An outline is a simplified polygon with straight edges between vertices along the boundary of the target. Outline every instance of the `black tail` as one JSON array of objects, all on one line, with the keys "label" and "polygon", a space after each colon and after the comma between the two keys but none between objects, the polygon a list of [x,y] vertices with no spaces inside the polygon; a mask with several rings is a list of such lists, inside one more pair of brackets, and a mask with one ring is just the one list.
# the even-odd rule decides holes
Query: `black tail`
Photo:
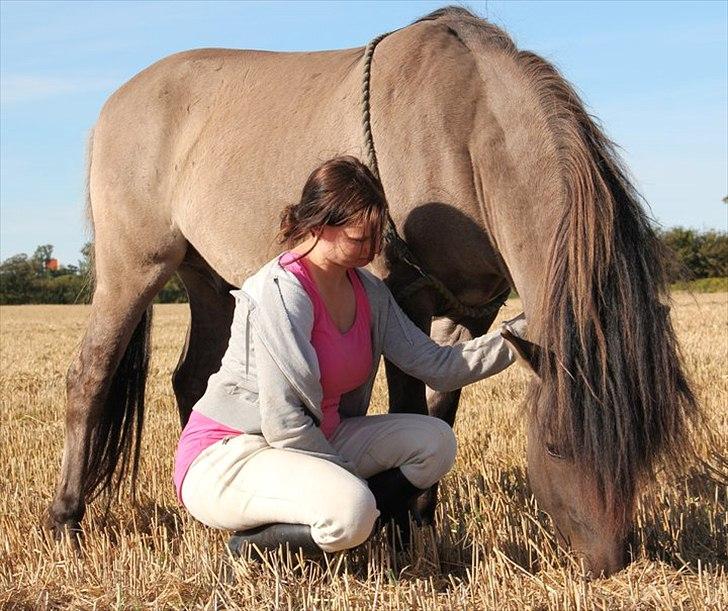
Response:
[{"label": "black tail", "polygon": [[[118,491],[131,463],[131,484],[132,498],[135,499],[145,404],[145,387],[148,369],[149,353],[149,340],[152,318],[151,304],[143,314],[133,333],[129,343],[110,384],[108,394],[98,421],[91,434],[89,455],[84,486],[84,496],[89,502],[105,491],[111,493]],[[109,494],[107,510],[113,495]]]}]

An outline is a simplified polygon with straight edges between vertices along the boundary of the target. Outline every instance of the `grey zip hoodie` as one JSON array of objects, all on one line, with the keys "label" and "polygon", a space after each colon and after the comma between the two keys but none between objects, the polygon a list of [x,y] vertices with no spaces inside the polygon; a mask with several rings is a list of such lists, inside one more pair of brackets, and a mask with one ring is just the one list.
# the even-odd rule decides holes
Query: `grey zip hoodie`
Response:
[{"label": "grey zip hoodie", "polygon": [[[210,377],[205,393],[194,406],[195,410],[227,426],[252,434],[262,435],[270,446],[301,452],[329,460],[355,473],[354,467],[334,449],[318,426],[322,419],[321,404],[323,396],[318,359],[310,339],[314,321],[313,305],[309,296],[294,274],[279,265],[277,255],[243,283],[242,289],[230,290],[236,301],[229,343],[219,371]],[[439,391],[454,390],[499,372],[515,361],[515,353],[497,331],[451,346],[439,345],[417,327],[403,312],[382,280],[364,268],[355,268],[366,291],[371,311],[372,369],[366,382],[341,397],[339,411],[341,418],[366,415],[373,385],[382,354],[402,370]],[[506,323],[517,336],[525,334],[525,318],[521,315]]]}]

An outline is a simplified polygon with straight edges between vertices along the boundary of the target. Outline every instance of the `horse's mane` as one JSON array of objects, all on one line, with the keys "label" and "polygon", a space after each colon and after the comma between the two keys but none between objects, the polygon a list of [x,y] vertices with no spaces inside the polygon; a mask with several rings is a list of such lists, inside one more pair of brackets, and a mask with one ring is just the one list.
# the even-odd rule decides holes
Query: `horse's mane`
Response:
[{"label": "horse's mane", "polygon": [[586,111],[578,95],[553,66],[532,52],[518,50],[505,32],[460,7],[449,5],[415,21],[442,19],[450,31],[473,50],[472,39],[510,54],[534,88],[541,113],[556,145],[565,211],[551,242],[544,287],[541,337],[535,338],[549,356],[540,362],[540,382],[532,385],[528,400],[536,415],[544,440],[594,475],[601,494],[618,519],[629,514],[639,478],[653,472],[658,458],[681,459],[687,442],[686,425],[697,413],[696,401],[685,376],[669,313],[669,287],[666,274],[667,255],[640,203],[644,201],[632,184],[615,147]]}]

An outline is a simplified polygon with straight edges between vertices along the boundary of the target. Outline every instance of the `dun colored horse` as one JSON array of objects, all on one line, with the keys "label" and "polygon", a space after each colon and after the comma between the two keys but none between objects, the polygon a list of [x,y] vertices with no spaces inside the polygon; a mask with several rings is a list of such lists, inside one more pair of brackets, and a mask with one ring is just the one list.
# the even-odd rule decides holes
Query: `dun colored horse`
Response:
[{"label": "dun colored horse", "polygon": [[[446,6],[383,38],[372,57],[370,89],[371,132],[393,221],[422,266],[468,306],[484,305],[511,285],[519,292],[529,323],[529,340],[516,346],[535,371],[527,399],[528,473],[538,503],[552,516],[559,538],[585,557],[594,573],[608,574],[624,566],[636,495],[643,480],[662,458],[679,457],[696,404],[681,365],[669,313],[662,251],[614,146],[586,112],[578,96],[552,65],[531,52],[518,49],[504,31],[459,7]],[[106,102],[90,137],[88,160],[88,205],[94,231],[95,290],[84,340],[68,371],[66,433],[61,471],[48,522],[56,532],[79,528],[87,502],[118,485],[129,469],[135,485],[143,418],[152,299],[175,271],[181,276],[189,296],[192,323],[173,380],[182,425],[219,364],[228,340],[234,299],[227,293],[279,250],[273,241],[282,207],[296,199],[309,172],[321,161],[341,153],[365,158],[360,103],[364,47],[332,51],[289,53],[204,48],[175,54],[148,67],[118,89]],[[438,342],[450,343],[485,333],[495,318],[463,315],[425,287],[401,303],[409,316]],[[387,363],[390,410],[430,413],[454,423],[460,392],[433,392]],[[388,248],[371,265],[395,293],[418,276]],[[434,495],[425,501],[431,517]]]}]

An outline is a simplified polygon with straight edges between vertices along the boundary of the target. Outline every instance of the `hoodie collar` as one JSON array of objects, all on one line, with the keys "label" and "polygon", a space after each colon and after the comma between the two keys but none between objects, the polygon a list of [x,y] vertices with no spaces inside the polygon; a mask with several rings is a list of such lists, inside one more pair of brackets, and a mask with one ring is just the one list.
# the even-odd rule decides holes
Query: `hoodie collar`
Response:
[{"label": "hoodie collar", "polygon": [[[299,393],[315,416],[322,420],[321,404],[323,396],[317,355],[309,337],[304,337],[303,331],[290,320],[280,290],[281,283],[291,283],[295,290],[305,291],[297,277],[278,263],[280,253],[262,266],[260,270],[245,280],[241,289],[231,290],[230,294],[243,296],[248,302],[250,318],[254,323],[255,330],[268,348],[273,358],[293,388]],[[367,293],[373,318],[374,328],[380,328],[374,318],[380,315],[382,310],[380,300],[384,298],[374,275],[366,270],[355,268]],[[378,347],[376,351],[377,361],[380,354]],[[374,338],[376,345],[380,346],[381,342]]]}]

